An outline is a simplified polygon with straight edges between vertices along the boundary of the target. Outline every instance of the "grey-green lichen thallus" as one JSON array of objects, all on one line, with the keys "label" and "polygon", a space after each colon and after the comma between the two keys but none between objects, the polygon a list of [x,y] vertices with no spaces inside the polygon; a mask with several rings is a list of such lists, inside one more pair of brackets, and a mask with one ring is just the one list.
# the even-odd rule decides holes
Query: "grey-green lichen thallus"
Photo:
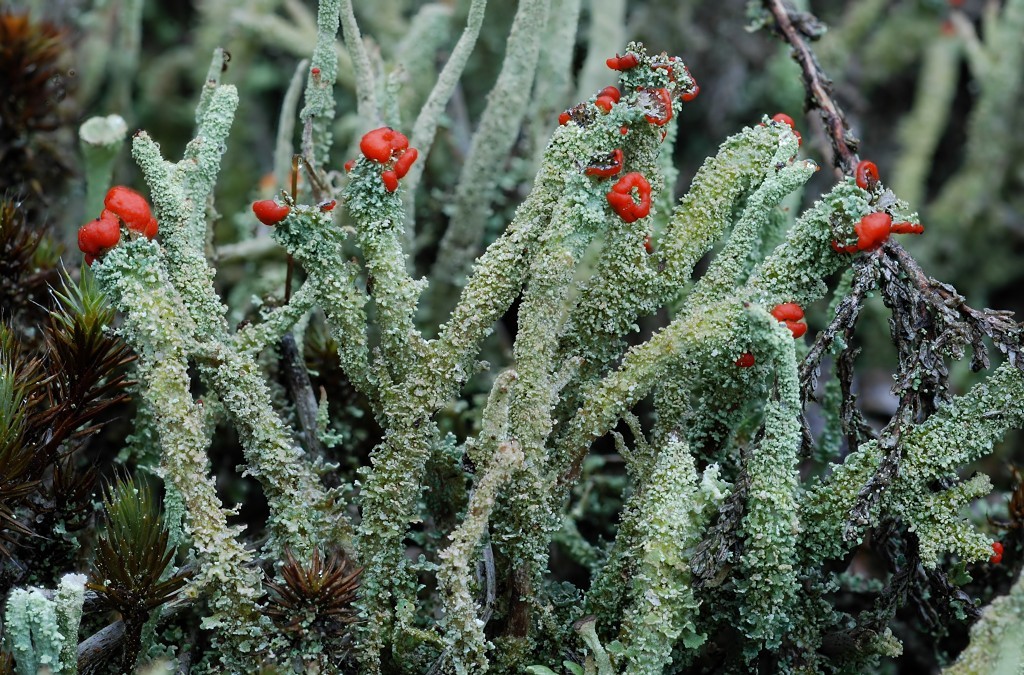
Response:
[{"label": "grey-green lichen thallus", "polygon": [[[321,0],[311,60],[299,64],[283,108],[274,172],[292,183],[236,217],[261,228],[255,245],[287,260],[287,296],[254,322],[235,325],[211,237],[222,160],[241,101],[222,49],[215,52],[196,110],[194,136],[176,161],[143,129],[129,140],[159,233],[120,214],[101,215],[80,240],[96,283],[118,315],[115,331],[135,353],[136,444],[147,438],[155,451],[142,465],[165,487],[164,514],[149,527],[164,544],[154,578],[184,585],[163,610],[154,610],[139,638],[152,653],[184,659],[158,637],[174,611],[192,613],[209,650],[192,672],[549,673],[866,672],[902,652],[885,605],[853,614],[831,595],[855,576],[848,562],[891,529],[912,542],[913,574],[935,575],[993,558],[993,531],[966,509],[993,489],[986,474],[959,479],[956,472],[988,454],[1007,431],[1024,426],[1024,381],[1008,325],[1005,362],[960,396],[949,393],[943,360],[985,347],[976,326],[998,315],[980,312],[956,324],[966,304],[947,287],[919,280],[893,237],[926,233],[919,217],[869,161],[850,176],[818,176],[824,188],[807,209],[794,208],[820,167],[805,156],[812,134],[787,115],[764,115],[727,135],[677,199],[673,149],[689,132],[684,114],[715,86],[696,79],[682,59],[629,41],[582,73],[603,73],[605,86],[568,102],[580,0],[521,0],[510,13],[505,56],[449,192],[423,189],[423,176],[447,159],[436,148],[484,23],[487,0],[472,0],[445,62],[428,85],[410,76],[440,44],[427,28],[449,24],[450,3],[428,4],[393,65],[362,35],[351,0]],[[87,586],[80,575],[67,574],[55,591],[22,587],[11,594],[4,616],[4,644],[19,672],[77,673],[75,651]],[[889,427],[874,430],[853,407],[850,340],[865,297],[875,288],[886,300],[900,361],[900,401],[931,393],[928,406],[903,403]],[[367,458],[346,455],[347,436],[332,425],[326,388],[313,392],[299,337],[317,324],[379,437]],[[985,611],[955,672],[1008,672],[1024,633],[1020,581]],[[238,525],[210,464],[214,434],[228,426],[237,437],[242,473],[266,501],[266,525],[257,535]],[[511,219],[494,230],[493,195],[514,188],[502,178],[512,153],[534,173]],[[292,402],[266,354],[291,346],[310,396]],[[354,87],[352,129],[336,123],[339,78]],[[587,515],[602,510],[617,526],[594,533]],[[416,278],[425,249],[435,255],[429,275]],[[445,230],[423,231],[427,212],[444,220]],[[946,299],[944,310],[925,302],[927,290]],[[333,148],[338,133],[353,135],[351,148]],[[816,386],[826,365],[838,374]],[[109,160],[89,175],[109,176]]]}]

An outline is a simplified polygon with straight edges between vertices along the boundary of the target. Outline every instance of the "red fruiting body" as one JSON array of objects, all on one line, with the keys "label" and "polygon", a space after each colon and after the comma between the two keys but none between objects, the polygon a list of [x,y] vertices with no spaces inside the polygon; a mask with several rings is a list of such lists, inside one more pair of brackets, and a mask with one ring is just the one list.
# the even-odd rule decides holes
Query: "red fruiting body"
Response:
[{"label": "red fruiting body", "polygon": [[150,206],[144,197],[133,189],[123,186],[113,186],[107,193],[104,200],[104,207],[122,219],[129,228],[135,231],[142,232],[146,230],[152,217]]},{"label": "red fruiting body", "polygon": [[648,122],[657,126],[662,126],[668,123],[672,118],[673,113],[672,106],[672,100],[670,92],[665,87],[653,90],[648,90],[651,95],[654,96],[660,108],[657,114],[645,114],[645,118]]},{"label": "red fruiting body", "polygon": [[604,178],[610,177],[620,173],[623,167],[624,157],[621,149],[614,149],[606,158],[606,162],[598,165],[592,164],[584,170],[586,175]]},{"label": "red fruiting body", "polygon": [[80,227],[78,233],[78,245],[80,249],[87,257],[87,261],[91,265],[90,255],[94,259],[107,251],[118,243],[120,238],[120,224],[116,215],[108,210],[104,210],[100,217]]},{"label": "red fruiting body", "polygon": [[621,95],[620,91],[615,86],[608,86],[601,90],[598,94],[595,101],[595,106],[601,109],[606,113],[609,113],[614,104],[619,102]]},{"label": "red fruiting body", "polygon": [[693,84],[693,89],[683,93],[681,97],[684,102],[689,102],[695,99],[700,94],[700,88],[695,79],[690,72],[688,67],[684,66],[687,77]]},{"label": "red fruiting body", "polygon": [[356,159],[350,159],[343,164],[345,172],[350,172],[354,167],[356,163]]},{"label": "red fruiting body", "polygon": [[321,212],[327,212],[331,211],[335,208],[337,203],[336,200],[330,199],[332,200],[326,200],[317,205]]},{"label": "red fruiting body", "polygon": [[858,238],[856,249],[862,251],[876,249],[888,239],[891,231],[891,217],[883,212],[877,212],[862,217],[855,227]]},{"label": "red fruiting body", "polygon": [[621,135],[626,135],[628,132],[628,127],[624,126],[622,126],[619,131]]},{"label": "red fruiting body", "polygon": [[633,68],[639,64],[639,59],[637,55],[632,53],[628,53],[623,56],[616,55],[615,57],[607,59],[606,64],[609,68],[614,70],[623,71]]},{"label": "red fruiting body", "polygon": [[802,146],[802,135],[796,129],[794,119],[783,113],[778,113],[770,119],[777,122],[783,123],[790,127],[798,140],[798,146]]},{"label": "red fruiting body", "polygon": [[771,117],[772,120],[778,122],[783,123],[790,127],[790,128],[795,129],[795,124],[793,118],[783,113],[777,113]]},{"label": "red fruiting body", "polygon": [[558,120],[560,125],[566,125],[571,119],[571,114],[567,111],[563,111],[559,116]]},{"label": "red fruiting body", "polygon": [[992,543],[993,554],[990,558],[990,564],[997,564],[1001,563],[1004,551],[1004,545],[1000,542],[997,541]]},{"label": "red fruiting body", "polygon": [[414,148],[409,148],[401,154],[394,164],[394,170],[398,178],[404,178],[413,164],[416,160],[418,156],[418,151]]},{"label": "red fruiting body", "polygon": [[152,240],[157,235],[158,231],[158,223],[155,218],[151,217],[144,229],[138,231],[144,235],[148,239]]},{"label": "red fruiting body", "polygon": [[783,303],[774,307],[771,311],[772,316],[781,322],[785,323],[795,338],[799,338],[807,332],[807,324],[799,322],[804,318],[804,311],[797,303]]},{"label": "red fruiting body", "polygon": [[891,217],[883,211],[866,215],[854,226],[858,239],[855,244],[843,245],[833,241],[832,248],[838,253],[854,253],[860,251],[875,250],[887,240],[892,232],[901,233],[918,233],[923,232],[923,226],[906,223],[899,223],[893,226]]},{"label": "red fruiting body", "polygon": [[654,251],[654,249],[650,235],[645,235],[644,243],[644,247],[647,254],[652,254]]},{"label": "red fruiting body", "polygon": [[891,233],[900,234],[921,234],[925,231],[923,225],[906,222],[900,222],[898,223],[893,223],[890,229]]},{"label": "red fruiting body", "polygon": [[[675,82],[676,79],[674,67],[671,61],[667,63],[662,62],[658,63],[652,63],[652,69],[666,69],[669,82]],[[676,60],[674,56],[671,60]]]},{"label": "red fruiting body", "polygon": [[314,76],[319,76],[322,70],[318,67],[313,67],[311,70],[311,74]]},{"label": "red fruiting body", "polygon": [[394,192],[398,189],[399,183],[398,177],[395,171],[391,170],[382,171],[381,177],[386,189],[390,192]]},{"label": "red fruiting body", "polygon": [[[616,214],[626,223],[631,223],[649,214],[651,205],[651,188],[649,182],[639,172],[631,172],[621,177],[606,197]],[[640,202],[634,201],[633,193],[634,188],[637,192]]]},{"label": "red fruiting body", "polygon": [[368,158],[382,164],[387,163],[395,152],[399,152],[408,148],[408,140],[405,135],[389,127],[383,127],[371,131],[363,136],[360,142],[360,151]]},{"label": "red fruiting body", "polygon": [[735,366],[742,368],[747,368],[751,367],[755,365],[755,358],[753,354],[749,352],[744,352],[735,362]]},{"label": "red fruiting body", "polygon": [[274,200],[270,199],[256,201],[252,205],[252,210],[260,222],[266,225],[271,226],[275,225],[285,218],[290,212],[290,206],[277,204]]},{"label": "red fruiting body", "polygon": [[771,311],[772,316],[779,321],[800,321],[804,316],[804,312],[798,304],[789,302],[776,305]]},{"label": "red fruiting body", "polygon": [[856,184],[861,188],[865,190],[872,190],[879,181],[879,173],[877,167],[873,162],[866,160],[862,160],[857,165],[855,169],[855,176]]}]

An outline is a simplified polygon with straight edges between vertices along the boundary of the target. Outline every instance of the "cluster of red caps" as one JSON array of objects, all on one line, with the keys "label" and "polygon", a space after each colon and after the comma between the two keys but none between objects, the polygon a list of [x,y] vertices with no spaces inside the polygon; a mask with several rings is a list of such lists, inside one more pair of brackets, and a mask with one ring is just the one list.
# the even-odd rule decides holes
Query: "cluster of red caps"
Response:
[{"label": "cluster of red caps", "polygon": [[[291,208],[286,204],[279,204],[274,199],[257,200],[252,205],[252,209],[258,220],[264,224],[269,226],[273,226],[281,222],[290,212]],[[336,200],[328,199],[318,204],[320,211],[325,212],[333,210],[337,204]]]},{"label": "cluster of red caps", "polygon": [[[645,177],[637,172],[631,172],[622,176],[606,195],[609,205],[624,222],[631,223],[650,214],[651,202],[651,186]],[[640,103],[652,111],[644,116],[648,122],[656,126],[663,126],[672,119],[672,94],[666,87],[641,91]],[[613,177],[621,173],[624,167],[624,154],[621,148],[615,148],[607,155],[593,160],[583,173],[600,179]],[[601,90],[596,97],[594,105],[605,114],[610,113],[614,105],[621,100],[621,92],[616,86],[608,86]],[[632,53],[621,56],[617,54],[606,61],[609,68],[620,71],[632,69],[640,64],[639,55]],[[671,82],[675,79],[674,65],[679,57],[672,57],[663,63],[654,63],[653,68],[667,68]],[[700,91],[697,85],[682,94],[683,101],[692,101]],[[567,110],[559,115],[559,125],[569,124],[573,114]],[[652,251],[648,237],[645,241],[645,250]],[[622,127],[619,132],[625,136],[628,132],[627,127]]]},{"label": "cluster of red caps", "polygon": [[[649,215],[651,204],[651,185],[640,172],[631,172],[622,176],[606,195],[608,202],[619,217],[625,222],[630,223]],[[592,176],[601,179],[616,176],[624,169],[624,154],[621,148],[615,148],[608,155],[594,159],[584,171],[585,175]]]},{"label": "cluster of red caps", "polygon": [[118,244],[120,240],[122,223],[131,232],[135,232],[152,240],[158,233],[158,224],[146,199],[139,192],[124,186],[114,186],[107,193],[104,200],[104,209],[98,218],[80,227],[78,233],[78,246],[85,255],[85,262],[90,265],[99,257]]},{"label": "cluster of red caps", "polygon": [[[382,181],[389,192],[395,192],[399,185],[399,180],[406,175],[418,157],[418,151],[414,148],[410,148],[408,138],[400,132],[390,127],[383,127],[371,131],[365,134],[360,141],[360,149],[365,157],[380,164],[392,167],[383,169],[381,175]],[[346,172],[354,166],[355,160],[349,160],[345,165]]]},{"label": "cluster of red caps", "polygon": [[[624,222],[631,223],[650,214],[651,202],[651,185],[640,172],[631,172],[622,176],[605,196],[614,211]],[[583,171],[586,175],[601,178],[613,177],[622,171],[624,163],[624,155],[622,149],[616,148],[604,158],[600,158],[596,163],[592,163]],[[645,248],[650,254],[653,250],[649,236],[645,239]]]},{"label": "cluster of red caps", "polygon": [[[397,191],[399,179],[404,178],[418,157],[418,151],[414,148],[410,148],[408,138],[400,132],[389,127],[382,127],[366,133],[360,141],[360,149],[365,157],[386,167],[381,174],[382,181],[389,192]],[[264,224],[272,226],[282,221],[290,212],[290,206],[279,203],[272,199],[255,201],[251,207],[258,219]],[[333,198],[318,204],[320,211],[327,212],[334,209],[337,203]],[[355,159],[347,161],[344,165],[345,171],[351,171],[355,164]]]},{"label": "cluster of red caps", "polygon": [[[780,322],[785,324],[791,332],[794,339],[802,337],[808,329],[807,324],[803,322],[804,312],[799,304],[790,302],[777,305],[770,312],[772,316]],[[755,364],[755,356],[749,352],[745,352],[734,362],[738,368],[749,368]]]},{"label": "cluster of red caps", "polygon": [[[644,116],[648,122],[656,126],[665,126],[673,117],[672,102],[672,93],[666,88],[641,90],[640,104],[652,111]],[[594,105],[605,114],[610,113],[613,106],[621,100],[621,92],[616,86],[607,86],[596,95]],[[621,72],[637,67],[640,63],[639,55],[630,52],[622,56],[617,55],[606,60],[606,65],[610,68]],[[670,82],[675,82],[675,63],[679,61],[679,57],[668,57],[666,61],[652,63],[654,69],[662,68],[667,70]],[[694,86],[680,94],[681,98],[685,103],[694,100],[701,91],[694,79]],[[572,113],[567,109],[559,115],[559,125],[566,125],[572,118]],[[693,80],[687,68],[687,76]]]},{"label": "cluster of red caps", "polygon": [[779,304],[771,310],[771,315],[780,322],[785,323],[791,332],[794,339],[802,337],[807,332],[807,324],[802,322],[804,318],[804,311],[798,304],[790,302]]},{"label": "cluster of red caps", "polygon": [[[856,243],[845,245],[832,241],[832,248],[839,253],[851,253],[876,250],[893,234],[920,234],[924,232],[923,225],[906,222],[893,223],[891,216],[883,212],[877,212],[863,216],[854,228],[857,238]],[[865,160],[858,163],[854,173],[857,186],[873,193],[879,184],[879,175],[877,167],[873,162]]]},{"label": "cluster of red caps", "polygon": [[[647,98],[653,99],[655,114],[644,115],[648,122],[657,126],[662,126],[672,119],[672,94],[667,88],[658,88],[644,92]],[[633,53],[628,53],[623,56],[616,55],[606,60],[606,65],[613,70],[622,71],[630,70],[640,64],[639,57]],[[661,62],[653,62],[652,67],[656,69],[666,69],[670,83],[675,81],[675,64],[680,61],[679,57],[672,56]],[[681,99],[685,102],[690,102],[698,96],[700,88],[684,65],[688,78],[694,82],[694,86],[681,94]],[[599,95],[597,105],[601,108],[600,97],[608,90],[603,90]]]}]

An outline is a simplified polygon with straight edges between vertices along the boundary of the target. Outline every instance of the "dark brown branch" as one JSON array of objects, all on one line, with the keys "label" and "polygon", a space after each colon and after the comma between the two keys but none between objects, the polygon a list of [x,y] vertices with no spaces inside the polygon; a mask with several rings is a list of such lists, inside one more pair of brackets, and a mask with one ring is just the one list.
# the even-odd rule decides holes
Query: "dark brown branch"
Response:
[{"label": "dark brown branch", "polygon": [[774,31],[791,46],[793,57],[800,67],[807,95],[806,107],[808,112],[818,110],[832,146],[834,166],[847,176],[852,176],[859,159],[857,155],[859,140],[851,134],[842,111],[833,98],[831,81],[825,74],[807,41],[817,39],[824,31],[819,21],[811,14],[794,10],[783,0],[763,0],[763,6],[774,18]]},{"label": "dark brown branch", "polygon": [[[847,439],[847,445],[850,453],[856,451],[861,443],[877,437],[875,432],[867,422],[856,404],[856,396],[852,391],[855,370],[854,366],[856,358],[860,352],[860,348],[849,346],[838,355],[836,362],[836,373],[841,389],[840,420],[843,432]],[[852,335],[852,328],[846,338],[850,339]]]},{"label": "dark brown branch", "polygon": [[324,448],[318,437],[317,422],[318,404],[316,395],[292,333],[286,333],[279,342],[280,361],[296,410],[297,416],[307,451],[313,458],[324,458],[325,454]]},{"label": "dark brown branch", "polygon": [[[695,589],[718,586],[723,582],[742,554],[741,532],[743,519],[746,513],[746,503],[750,485],[750,479],[745,469],[741,469],[734,483],[733,491],[719,508],[719,517],[717,523],[710,527],[691,558],[690,564],[693,575],[693,585]],[[763,426],[752,444],[759,444],[763,434]],[[744,461],[742,466],[746,466],[750,451],[749,446],[744,452]]]},{"label": "dark brown branch", "polygon": [[969,340],[974,352],[971,367],[975,371],[989,368],[989,363],[983,337],[988,337],[999,351],[1004,354],[1009,362],[1024,370],[1024,351],[1021,346],[1024,335],[1021,324],[1013,320],[1012,312],[986,309],[978,310],[968,306],[965,300],[952,286],[938,281],[928,276],[904,248],[895,242],[889,240],[884,247],[885,253],[897,263],[901,271],[914,286],[931,308],[949,324],[964,323],[970,331]]},{"label": "dark brown branch", "polygon": [[850,291],[839,304],[834,317],[826,329],[818,333],[814,343],[802,362],[799,372],[800,382],[805,401],[809,399],[816,386],[817,375],[823,358],[832,346],[841,332],[847,337],[856,324],[862,307],[868,293],[876,288],[878,277],[877,267],[870,257],[865,256],[853,262],[854,278]]},{"label": "dark brown branch", "polygon": [[86,674],[96,672],[111,656],[119,650],[125,635],[125,623],[119,620],[100,630],[79,644],[77,654],[79,672]]}]

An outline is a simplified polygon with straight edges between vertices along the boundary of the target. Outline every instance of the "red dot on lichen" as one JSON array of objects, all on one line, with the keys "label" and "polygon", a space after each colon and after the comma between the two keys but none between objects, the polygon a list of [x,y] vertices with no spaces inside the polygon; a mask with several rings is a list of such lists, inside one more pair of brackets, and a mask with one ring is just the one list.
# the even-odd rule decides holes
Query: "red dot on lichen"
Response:
[{"label": "red dot on lichen", "polygon": [[877,212],[862,217],[855,227],[858,238],[857,249],[862,251],[878,249],[890,236],[892,220],[890,216],[883,212]]},{"label": "red dot on lichen", "polygon": [[798,321],[804,317],[804,312],[800,305],[796,303],[789,302],[776,305],[771,311],[772,316],[779,321]]},{"label": "red dot on lichen", "polygon": [[619,173],[623,169],[624,156],[621,149],[616,148],[600,163],[596,164],[592,164],[585,169],[584,173],[587,175],[605,178],[613,176]]},{"label": "red dot on lichen", "polygon": [[795,321],[786,321],[785,323],[787,327],[791,332],[794,339],[797,339],[803,336],[806,332],[808,328],[806,323]]},{"label": "red dot on lichen", "polygon": [[606,61],[606,65],[611,69],[620,71],[624,71],[633,68],[639,64],[639,59],[637,55],[633,53],[628,53],[623,56],[616,55],[615,57],[609,58]]},{"label": "red dot on lichen", "polygon": [[645,119],[650,123],[656,126],[662,126],[668,123],[672,118],[673,114],[671,93],[666,88],[658,88],[660,89],[647,90],[645,98],[649,99],[647,106],[652,111],[645,114]]}]

